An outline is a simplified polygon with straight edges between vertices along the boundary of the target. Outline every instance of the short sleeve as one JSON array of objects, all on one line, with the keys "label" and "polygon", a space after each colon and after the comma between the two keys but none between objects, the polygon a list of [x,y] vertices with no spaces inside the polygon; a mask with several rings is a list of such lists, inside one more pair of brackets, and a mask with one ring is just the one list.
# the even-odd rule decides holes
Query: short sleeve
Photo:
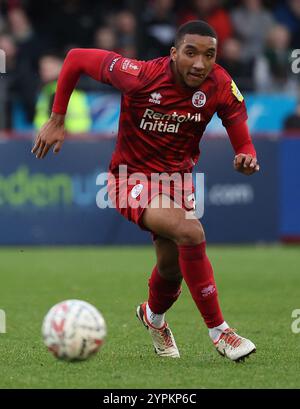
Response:
[{"label": "short sleeve", "polygon": [[237,86],[233,80],[228,80],[225,84],[223,88],[220,93],[220,101],[217,110],[217,114],[222,121],[223,126],[227,128],[241,121],[244,121],[248,119],[244,98]]}]

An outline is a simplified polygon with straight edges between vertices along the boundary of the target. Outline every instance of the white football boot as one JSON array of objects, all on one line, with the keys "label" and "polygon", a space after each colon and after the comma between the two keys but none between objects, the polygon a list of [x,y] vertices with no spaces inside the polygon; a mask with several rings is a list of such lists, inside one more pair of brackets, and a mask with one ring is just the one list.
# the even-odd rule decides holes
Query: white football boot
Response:
[{"label": "white football boot", "polygon": [[155,351],[159,357],[166,357],[179,358],[180,356],[174,337],[166,321],[163,326],[158,329],[152,326],[147,319],[146,314],[146,302],[141,304],[137,307],[136,313],[137,317],[148,331],[152,338],[153,343]]},{"label": "white football boot", "polygon": [[235,329],[227,328],[226,330],[222,331],[220,336],[218,340],[214,344],[218,352],[224,357],[226,357],[233,361],[237,362],[244,361],[246,357],[255,352],[256,352],[256,347],[253,342],[236,334]]}]

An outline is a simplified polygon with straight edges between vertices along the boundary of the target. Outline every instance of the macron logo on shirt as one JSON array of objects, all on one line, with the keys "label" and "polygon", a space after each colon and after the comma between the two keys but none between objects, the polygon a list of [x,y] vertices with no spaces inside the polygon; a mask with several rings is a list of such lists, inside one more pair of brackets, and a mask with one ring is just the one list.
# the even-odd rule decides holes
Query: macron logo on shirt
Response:
[{"label": "macron logo on shirt", "polygon": [[160,93],[154,92],[150,95],[149,103],[150,102],[156,104],[160,104],[161,102],[162,95]]}]

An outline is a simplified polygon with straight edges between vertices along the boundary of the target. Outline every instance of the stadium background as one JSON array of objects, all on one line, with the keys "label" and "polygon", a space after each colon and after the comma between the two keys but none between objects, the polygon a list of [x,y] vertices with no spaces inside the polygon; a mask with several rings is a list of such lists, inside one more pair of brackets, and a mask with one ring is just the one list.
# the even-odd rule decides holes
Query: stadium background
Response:
[{"label": "stadium background", "polygon": [[[299,48],[300,0],[272,1],[249,0],[237,1],[203,0],[123,0],[49,0],[41,2],[30,0],[0,0],[0,48],[6,53],[6,72],[0,76],[0,308],[7,313],[7,334],[1,336],[1,387],[132,387],[299,387],[299,336],[291,333],[291,312],[299,306],[299,247],[290,244],[300,240],[300,144],[299,73],[292,72],[292,65],[300,67],[291,52]],[[186,289],[169,316],[181,346],[182,363],[157,363],[150,353],[149,341],[134,321],[134,307],[147,292],[146,281],[155,260],[151,248],[134,245],[150,244],[149,236],[124,219],[113,209],[99,209],[96,204],[98,173],[106,171],[116,139],[120,95],[113,89],[83,77],[78,84],[78,95],[69,114],[69,133],[62,150],[58,156],[51,155],[39,162],[30,152],[37,129],[50,112],[57,69],[68,50],[74,47],[96,47],[112,49],[128,57],[146,59],[168,54],[177,25],[194,18],[204,19],[214,26],[220,38],[218,62],[229,71],[245,97],[249,116],[249,124],[262,170],[251,178],[238,174],[232,168],[233,151],[218,119],[214,118],[201,142],[202,155],[196,170],[205,174],[205,207],[203,221],[209,246],[208,250],[214,266],[224,312],[244,334],[258,343],[258,354],[247,367],[233,368],[219,359],[209,344],[205,328],[199,326],[199,317]],[[109,340],[99,359],[80,366],[80,378],[75,367],[64,367],[54,362],[43,348],[40,336],[41,319],[52,304],[67,298],[85,299],[102,309],[109,326]],[[186,332],[185,322],[198,330]]]},{"label": "stadium background", "polygon": [[[183,6],[179,1],[167,0],[145,1],[49,1],[41,3],[15,0],[1,2],[0,46],[6,53],[7,73],[1,76],[0,97],[1,102],[0,131],[1,142],[0,159],[0,244],[121,244],[149,243],[149,237],[111,210],[100,210],[96,204],[96,175],[107,170],[117,133],[119,109],[119,96],[116,90],[83,77],[78,87],[83,98],[69,121],[72,132],[59,157],[50,157],[41,162],[34,160],[29,151],[37,129],[46,120],[54,95],[49,96],[44,110],[38,112],[37,100],[49,82],[55,82],[55,74],[46,74],[52,67],[51,58],[63,58],[68,49],[75,47],[101,47],[115,50],[126,56],[145,59],[168,54],[177,25],[193,18],[203,18],[215,26],[220,40],[218,61],[230,72],[245,97],[249,115],[249,124],[261,164],[261,173],[249,179],[235,173],[232,168],[232,150],[220,123],[215,116],[201,143],[202,156],[196,171],[205,173],[205,209],[203,221],[209,242],[273,242],[281,240],[296,240],[300,238],[299,135],[296,125],[289,127],[287,117],[295,113],[298,99],[300,75],[292,72],[292,50],[296,48],[299,37],[300,7],[297,1],[277,2],[250,0],[242,2],[210,1],[191,1]],[[246,226],[233,222],[232,214],[236,220],[242,220],[247,213]]]}]

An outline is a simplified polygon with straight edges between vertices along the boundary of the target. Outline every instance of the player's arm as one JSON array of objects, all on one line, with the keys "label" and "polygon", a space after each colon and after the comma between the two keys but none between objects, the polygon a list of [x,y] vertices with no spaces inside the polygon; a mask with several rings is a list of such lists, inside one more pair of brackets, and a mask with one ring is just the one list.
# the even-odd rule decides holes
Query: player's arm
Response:
[{"label": "player's arm", "polygon": [[[244,99],[238,88],[234,82],[226,73],[226,81],[222,89],[220,87],[219,104],[217,111],[218,116],[221,118],[223,125],[226,129],[235,153],[234,164],[234,168],[238,171],[246,175],[251,175],[259,170],[259,166],[257,162],[257,155],[249,133],[247,122],[247,113]],[[224,70],[223,72],[223,77],[224,79]]]},{"label": "player's arm", "polygon": [[[54,145],[54,153],[59,153],[64,140],[65,132],[64,122],[68,104],[72,93],[81,75],[84,74],[89,76],[98,81],[112,85],[122,92],[131,92],[137,88],[139,84],[138,76],[143,65],[139,62],[132,64],[125,64],[130,60],[122,58],[120,55],[109,51],[97,49],[73,49],[67,55],[65,59],[59,76],[51,117],[40,130],[37,136],[32,152],[39,158],[44,158],[47,154],[50,148]],[[129,69],[133,65],[135,70],[132,75],[128,75]]]},{"label": "player's arm", "polygon": [[250,175],[258,171],[259,171],[259,165],[257,161],[257,157],[255,149],[251,139],[246,121],[242,121],[234,124],[226,128],[229,137],[232,145],[235,152],[234,163],[234,167],[237,171],[242,173],[246,175]]},{"label": "player's arm", "polygon": [[100,80],[100,67],[101,63],[105,58],[107,51],[99,50],[94,50],[72,49],[67,55],[64,61],[59,77],[51,116],[41,129],[37,135],[35,143],[32,149],[32,153],[36,154],[36,158],[44,158],[47,154],[50,148],[54,145],[54,153],[58,153],[62,146],[65,135],[65,128],[64,123],[68,105],[71,95],[80,77],[80,75],[84,73],[97,80]]}]

